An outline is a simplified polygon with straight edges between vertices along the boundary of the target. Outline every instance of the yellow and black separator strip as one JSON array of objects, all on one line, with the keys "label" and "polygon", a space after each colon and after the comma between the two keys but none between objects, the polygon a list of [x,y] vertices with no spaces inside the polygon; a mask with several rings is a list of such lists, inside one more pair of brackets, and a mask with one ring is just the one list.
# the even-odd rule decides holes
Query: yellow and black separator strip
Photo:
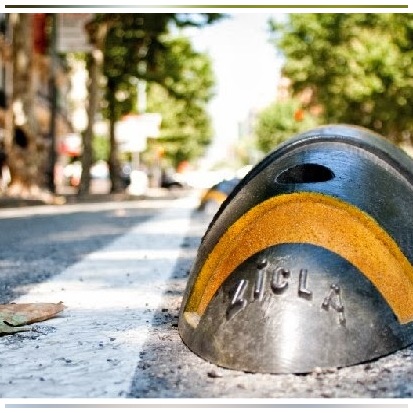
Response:
[{"label": "yellow and black separator strip", "polygon": [[209,189],[205,190],[201,197],[201,200],[198,207],[198,211],[206,212],[208,215],[212,215],[216,213],[220,207],[235,188],[237,186],[241,179],[236,177],[229,179],[225,179],[213,185]]},{"label": "yellow and black separator strip", "polygon": [[209,188],[210,189],[205,190],[201,197],[200,204],[197,211],[203,211],[209,214],[216,213],[220,207],[235,188],[239,182],[240,178],[234,177],[230,179],[225,179],[217,183]]},{"label": "yellow and black separator strip", "polygon": [[277,148],[252,169],[225,201],[213,219],[202,241],[189,279],[180,314],[179,331],[184,342],[198,355],[216,364],[240,370],[277,373],[310,371],[317,367],[335,367],[352,365],[391,353],[413,343],[413,160],[391,143],[368,130],[346,125],[329,125],[296,136]]}]

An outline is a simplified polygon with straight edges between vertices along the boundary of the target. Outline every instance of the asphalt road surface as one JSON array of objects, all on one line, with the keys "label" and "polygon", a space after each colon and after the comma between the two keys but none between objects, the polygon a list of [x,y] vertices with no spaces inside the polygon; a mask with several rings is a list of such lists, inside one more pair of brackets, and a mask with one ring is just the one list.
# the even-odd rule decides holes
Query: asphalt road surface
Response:
[{"label": "asphalt road surface", "polygon": [[[154,199],[120,202],[9,209],[0,209],[0,302],[63,302],[67,308],[57,317],[34,325],[31,331],[0,337],[0,392],[5,408],[40,407],[40,399],[58,407],[94,405],[110,401],[116,409],[116,402],[130,408],[143,403],[164,407],[265,407],[270,408],[319,407],[363,409],[371,407],[392,411],[395,407],[405,409],[413,406],[413,346],[378,360],[347,368],[318,370],[308,374],[254,374],[220,368],[199,358],[184,345],[177,331],[178,314],[188,275],[202,236],[210,218],[195,211],[198,199],[193,193],[173,199]],[[57,404],[65,399],[66,405]]]}]

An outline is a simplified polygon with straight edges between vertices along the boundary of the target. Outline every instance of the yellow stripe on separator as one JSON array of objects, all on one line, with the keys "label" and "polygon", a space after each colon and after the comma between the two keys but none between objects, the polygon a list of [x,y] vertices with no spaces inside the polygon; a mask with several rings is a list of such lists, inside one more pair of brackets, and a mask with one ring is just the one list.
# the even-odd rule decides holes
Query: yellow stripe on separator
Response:
[{"label": "yellow stripe on separator", "polygon": [[210,200],[217,202],[217,204],[220,204],[224,202],[227,197],[227,195],[220,191],[214,190],[210,190],[204,195],[202,199],[202,203],[205,203]]},{"label": "yellow stripe on separator", "polygon": [[356,207],[333,197],[322,194],[306,192],[280,195],[269,199],[251,209],[235,222],[223,235],[207,258],[195,282],[187,302],[185,311],[202,315],[216,292],[233,271],[243,262],[256,253],[271,246],[286,243],[307,243],[326,248],[344,258],[355,266],[375,285],[392,309],[401,324],[413,321],[413,267],[394,241],[384,229],[370,216]]}]

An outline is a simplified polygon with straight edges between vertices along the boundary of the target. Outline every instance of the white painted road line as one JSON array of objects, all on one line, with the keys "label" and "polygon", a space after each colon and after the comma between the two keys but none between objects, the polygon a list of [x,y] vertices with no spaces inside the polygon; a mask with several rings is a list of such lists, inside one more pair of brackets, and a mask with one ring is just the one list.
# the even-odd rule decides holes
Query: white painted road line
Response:
[{"label": "white painted road line", "polygon": [[[0,340],[0,397],[5,398],[118,398],[126,395],[139,360],[139,355],[148,333],[154,313],[160,303],[166,282],[171,276],[176,260],[182,255],[181,244],[189,228],[190,213],[195,205],[192,198],[167,201],[169,207],[149,220],[140,224],[105,248],[89,255],[82,261],[68,268],[48,281],[34,286],[28,294],[21,297],[18,302],[63,302],[67,307],[59,317],[38,324],[48,328],[47,334],[36,335],[34,340],[28,339],[9,341],[4,337]],[[185,250],[186,256],[195,256],[195,251]],[[153,240],[157,233],[156,242],[148,243],[148,239]]]}]

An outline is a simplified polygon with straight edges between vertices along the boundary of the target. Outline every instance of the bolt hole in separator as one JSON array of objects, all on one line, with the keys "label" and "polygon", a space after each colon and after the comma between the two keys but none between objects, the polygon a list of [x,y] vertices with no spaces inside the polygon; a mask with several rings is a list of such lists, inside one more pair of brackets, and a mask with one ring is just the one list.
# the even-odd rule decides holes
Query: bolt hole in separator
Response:
[{"label": "bolt hole in separator", "polygon": [[278,147],[253,168],[231,193],[212,220],[203,238],[187,284],[180,311],[179,332],[184,342],[194,353],[215,364],[237,370],[268,373],[308,373],[319,367],[343,367],[375,359],[413,344],[413,160],[393,144],[369,130],[349,125],[329,125],[296,135]]},{"label": "bolt hole in separator", "polygon": [[322,182],[326,182],[334,178],[334,173],[328,168],[322,165],[314,164],[303,164],[294,166],[284,171],[276,178],[276,182],[280,184],[298,184]]}]

